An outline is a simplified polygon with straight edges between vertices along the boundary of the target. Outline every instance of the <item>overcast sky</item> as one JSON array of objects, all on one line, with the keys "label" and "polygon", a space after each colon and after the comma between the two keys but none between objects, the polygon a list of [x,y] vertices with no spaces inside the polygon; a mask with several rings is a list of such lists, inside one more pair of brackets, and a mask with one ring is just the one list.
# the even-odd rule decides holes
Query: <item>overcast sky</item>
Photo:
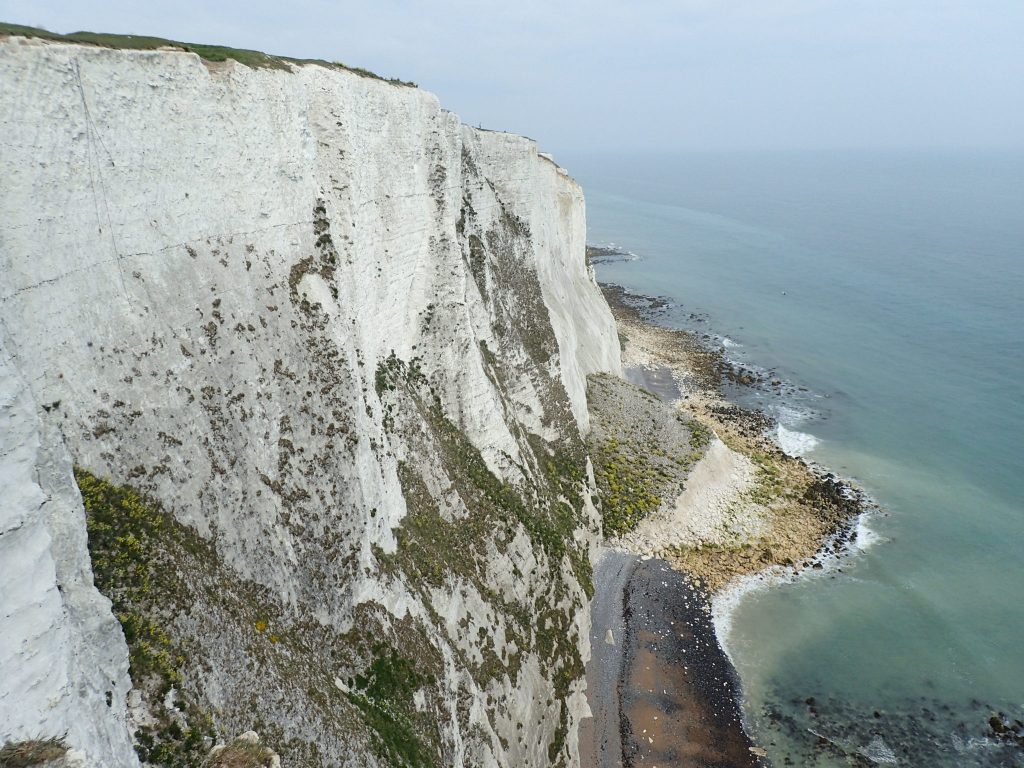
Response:
[{"label": "overcast sky", "polygon": [[553,152],[776,148],[1024,146],[1024,0],[644,0],[628,2],[442,0],[416,3],[409,0],[173,0],[0,0],[0,19],[65,32],[81,30],[143,34],[256,49],[289,56],[332,59],[418,82],[469,123],[526,134]]}]

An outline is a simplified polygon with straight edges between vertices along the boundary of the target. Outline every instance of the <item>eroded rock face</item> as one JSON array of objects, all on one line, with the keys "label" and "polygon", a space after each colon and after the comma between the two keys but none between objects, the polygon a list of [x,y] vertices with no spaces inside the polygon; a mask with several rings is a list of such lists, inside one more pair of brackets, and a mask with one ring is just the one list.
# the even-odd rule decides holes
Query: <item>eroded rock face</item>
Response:
[{"label": "eroded rock face", "polygon": [[107,599],[93,588],[80,498],[71,473],[71,462],[57,428],[39,417],[47,412],[38,406],[4,338],[0,347],[0,485],[4,501],[0,502],[0,572],[3,578],[0,601],[0,742],[15,742],[67,734],[68,743],[87,747],[99,765],[131,765],[135,755],[123,719],[125,698],[130,687],[124,639]]},{"label": "eroded rock face", "polygon": [[[584,262],[584,206],[578,186],[527,139],[465,127],[430,94],[316,66],[257,71],[231,62],[210,69],[191,53],[114,50],[7,38],[0,45],[0,95],[0,276],[4,502],[0,570],[11,585],[0,594],[0,740],[34,737],[51,730],[95,765],[133,765],[127,699],[133,681],[132,731],[155,710],[203,711],[219,736],[255,729],[286,763],[377,765],[413,753],[427,765],[575,765],[576,725],[585,708],[581,667],[587,656],[589,555],[598,527],[585,448],[587,375],[621,368],[614,322]],[[107,601],[93,586],[83,507],[71,466],[134,492],[167,521],[155,546],[160,608],[141,616],[167,635],[177,674],[172,689],[128,678],[128,649]]]}]

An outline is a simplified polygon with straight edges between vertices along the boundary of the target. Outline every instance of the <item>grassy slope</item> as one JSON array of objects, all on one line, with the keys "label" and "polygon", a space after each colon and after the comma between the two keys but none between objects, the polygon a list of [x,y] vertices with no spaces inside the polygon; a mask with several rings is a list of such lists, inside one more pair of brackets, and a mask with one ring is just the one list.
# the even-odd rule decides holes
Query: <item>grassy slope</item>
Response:
[{"label": "grassy slope", "polygon": [[361,76],[403,86],[416,87],[415,83],[385,78],[362,68],[350,67],[340,63],[316,59],[299,59],[270,55],[257,51],[209,45],[186,43],[155,37],[86,32],[76,32],[64,35],[37,28],[0,22],[0,36],[20,36],[62,42],[85,44],[118,49],[152,50],[164,47],[172,47],[195,53],[205,60],[219,62],[231,59],[251,68],[271,68],[288,70],[292,65],[311,64],[349,71]]}]

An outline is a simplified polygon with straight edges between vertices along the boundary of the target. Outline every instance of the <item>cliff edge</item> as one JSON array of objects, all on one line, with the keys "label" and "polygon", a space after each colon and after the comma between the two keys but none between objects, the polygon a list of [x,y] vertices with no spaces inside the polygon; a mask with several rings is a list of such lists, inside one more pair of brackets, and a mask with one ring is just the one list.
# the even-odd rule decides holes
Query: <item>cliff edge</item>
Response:
[{"label": "cliff edge", "polygon": [[615,323],[586,263],[584,200],[576,183],[525,138],[466,127],[426,92],[315,64],[258,69],[177,50],[123,50],[11,36],[0,40],[0,183],[0,470],[5,498],[0,516],[0,743],[59,736],[91,765],[184,764],[252,728],[286,765],[577,766],[577,725],[586,711],[583,670],[588,655],[590,554],[600,531],[587,449],[586,376],[621,369]]}]

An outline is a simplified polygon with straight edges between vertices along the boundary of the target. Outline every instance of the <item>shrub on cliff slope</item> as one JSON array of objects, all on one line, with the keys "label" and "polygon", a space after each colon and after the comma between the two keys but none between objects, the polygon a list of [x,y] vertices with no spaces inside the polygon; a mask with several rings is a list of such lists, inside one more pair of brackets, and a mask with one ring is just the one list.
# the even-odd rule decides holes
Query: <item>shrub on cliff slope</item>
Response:
[{"label": "shrub on cliff slope", "polygon": [[34,739],[7,743],[0,750],[0,768],[29,768],[62,758],[68,751],[62,739],[56,738]]},{"label": "shrub on cliff slope", "polygon": [[672,504],[682,490],[689,470],[705,451],[710,439],[710,431],[697,421],[687,418],[649,393],[615,377],[600,375],[588,379],[588,399],[592,415],[592,431],[588,437],[601,504],[604,534],[609,537],[620,536],[630,531],[664,504]]},{"label": "shrub on cliff slope", "polygon": [[[129,650],[130,673],[134,685],[151,701],[161,701],[181,682],[179,669],[184,662],[183,652],[172,639],[158,618],[163,610],[173,610],[174,602],[168,599],[165,575],[160,561],[161,539],[174,533],[168,530],[179,526],[154,502],[143,498],[132,489],[115,485],[77,467],[74,473],[85,505],[89,548],[96,587],[112,601],[115,616],[121,623]],[[178,693],[177,698],[183,717],[175,717],[163,706],[150,707],[155,723],[140,728],[136,735],[137,750],[142,760],[158,765],[189,766],[198,764],[206,752],[214,730],[209,716]],[[193,546],[201,547],[204,543],[193,533]]]}]

